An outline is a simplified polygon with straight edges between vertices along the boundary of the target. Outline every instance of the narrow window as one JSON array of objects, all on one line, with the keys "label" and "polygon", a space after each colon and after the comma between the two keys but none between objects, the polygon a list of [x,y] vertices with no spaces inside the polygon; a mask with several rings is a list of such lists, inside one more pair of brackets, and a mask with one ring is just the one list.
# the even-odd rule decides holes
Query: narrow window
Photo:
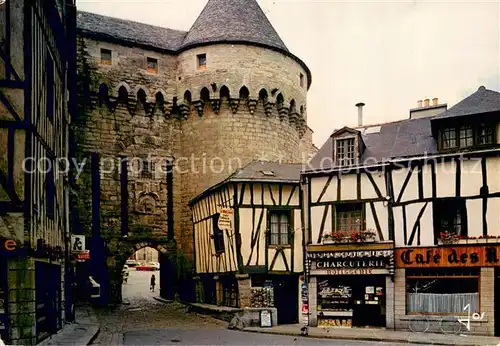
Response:
[{"label": "narrow window", "polygon": [[478,128],[477,137],[477,144],[480,145],[484,145],[493,144],[494,138],[493,133],[494,133],[493,128],[494,127],[490,126],[484,124],[480,124],[482,125]]},{"label": "narrow window", "polygon": [[441,233],[447,232],[452,233],[457,236],[467,236],[467,223],[466,206],[464,200],[439,200],[433,203],[434,223],[434,231],[436,240],[441,238]]},{"label": "narrow window", "polygon": [[456,135],[456,129],[454,128],[447,128],[442,130],[441,141],[443,150],[444,149],[449,149],[454,148],[457,146]]},{"label": "narrow window", "polygon": [[356,232],[363,231],[364,220],[363,219],[362,204],[357,203],[355,204],[338,204],[336,207],[336,231],[345,232]]},{"label": "narrow window", "polygon": [[46,207],[47,217],[51,219],[55,218],[54,217],[55,197],[55,186],[54,177],[53,164],[51,168],[46,174],[46,195],[47,193],[46,200],[47,205]]},{"label": "narrow window", "polygon": [[213,220],[213,232],[214,246],[216,254],[220,254],[225,252],[224,237],[223,231],[218,227],[218,222],[220,215],[219,213],[218,213],[214,215]]},{"label": "narrow window", "polygon": [[459,146],[462,148],[470,147],[474,145],[473,136],[473,132],[472,127],[468,126],[461,126],[459,130]]},{"label": "narrow window", "polygon": [[54,73],[54,63],[52,58],[50,54],[48,54],[46,60],[46,82],[47,86],[46,99],[46,115],[50,121],[53,119],[54,111]]},{"label": "narrow window", "polygon": [[289,245],[289,235],[290,215],[290,211],[270,211],[270,238],[269,245]]},{"label": "narrow window", "polygon": [[152,179],[154,175],[154,164],[148,159],[144,159],[142,162],[141,178],[144,179]]},{"label": "narrow window", "polygon": [[206,62],[207,64],[206,58],[206,54],[200,54],[198,55],[197,56],[197,65],[198,69],[203,70],[201,69],[206,69]]},{"label": "narrow window", "polygon": [[336,161],[338,166],[349,166],[355,164],[355,153],[354,138],[345,139],[337,140],[337,144]]},{"label": "narrow window", "polygon": [[157,59],[148,57],[147,60],[147,72],[152,73],[158,73],[158,61]]},{"label": "narrow window", "polygon": [[101,64],[110,65],[112,64],[112,57],[111,50],[101,48]]},{"label": "narrow window", "polygon": [[300,87],[304,87],[304,76],[301,72],[299,77]]}]

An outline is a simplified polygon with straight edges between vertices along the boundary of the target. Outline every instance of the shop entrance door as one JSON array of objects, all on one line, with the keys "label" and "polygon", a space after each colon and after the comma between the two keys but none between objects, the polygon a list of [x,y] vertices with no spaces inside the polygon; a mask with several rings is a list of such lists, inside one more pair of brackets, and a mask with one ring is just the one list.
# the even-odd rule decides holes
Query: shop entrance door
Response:
[{"label": "shop entrance door", "polygon": [[273,276],[273,278],[275,305],[278,311],[278,324],[294,324],[298,323],[298,277],[295,275],[283,275],[279,276]]},{"label": "shop entrance door", "polygon": [[369,326],[378,327],[385,327],[386,323],[385,284],[385,276],[373,276],[365,275],[357,278],[356,283],[353,287],[353,296],[354,300],[353,311],[353,327],[359,327]]}]

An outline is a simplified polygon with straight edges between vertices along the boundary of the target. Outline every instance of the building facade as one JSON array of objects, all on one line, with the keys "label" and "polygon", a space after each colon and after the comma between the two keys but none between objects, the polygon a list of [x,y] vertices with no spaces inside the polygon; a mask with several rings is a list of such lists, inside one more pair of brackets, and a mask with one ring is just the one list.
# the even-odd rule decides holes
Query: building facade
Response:
[{"label": "building facade", "polygon": [[[403,330],[454,333],[458,332],[498,336],[497,295],[498,247],[500,232],[500,180],[498,176],[500,145],[500,93],[481,87],[476,92],[449,109],[435,100],[427,100],[417,108],[410,110],[410,119],[380,125],[345,128],[335,132],[311,162],[311,166],[304,174],[304,211],[306,219],[306,233],[310,315],[312,326],[355,326],[372,325]],[[457,319],[467,320],[471,323],[460,323]]]},{"label": "building facade", "polygon": [[196,272],[198,281],[197,288],[197,302],[226,306],[245,308],[262,308],[271,307],[277,309],[277,322],[281,324],[298,323],[303,304],[298,295],[303,283],[302,225],[300,206],[299,178],[302,165],[255,161],[236,172],[220,183],[211,187],[192,200],[191,204],[194,226],[194,237]]},{"label": "building facade", "polygon": [[[169,253],[175,255],[176,250],[192,261],[194,251],[192,222],[189,201],[206,189],[263,155],[286,162],[303,162],[315,149],[312,143],[312,132],[307,126],[306,94],[311,82],[311,73],[305,64],[288,50],[255,0],[210,0],[188,32],[159,27],[83,12],[78,14],[80,76],[87,74],[87,88],[89,103],[75,127],[81,135],[77,143],[82,159],[99,154],[100,174],[84,171],[83,176],[100,176],[100,186],[92,193],[90,178],[81,180],[79,194],[89,201],[99,190],[104,199],[93,204],[99,205],[100,230],[95,232],[104,239],[112,296],[119,297],[121,266],[131,254],[129,249],[138,250],[147,239],[154,247],[167,245]],[[89,236],[92,216],[87,205],[80,205],[78,209],[84,226],[77,232]],[[174,165],[169,177],[164,166]]]},{"label": "building facade", "polygon": [[70,95],[68,87],[72,80],[67,71],[72,62],[71,42],[76,22],[76,11],[72,1],[33,1],[7,0],[0,3],[0,33],[2,44],[0,71],[0,336],[8,344],[32,345],[61,329],[64,321],[72,319],[72,311],[67,246],[68,241],[67,174],[63,167],[68,155],[68,129],[71,117],[67,100]]}]

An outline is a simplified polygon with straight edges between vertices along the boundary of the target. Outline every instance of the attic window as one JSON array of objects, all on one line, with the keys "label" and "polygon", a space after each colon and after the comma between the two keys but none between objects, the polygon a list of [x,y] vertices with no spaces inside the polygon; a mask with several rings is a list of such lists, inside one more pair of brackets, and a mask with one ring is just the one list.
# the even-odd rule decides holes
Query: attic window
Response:
[{"label": "attic window", "polygon": [[299,77],[300,87],[304,87],[304,76],[301,72]]},{"label": "attic window", "polygon": [[197,56],[197,68],[201,70],[202,70],[206,69],[206,54],[200,54],[198,55]]},{"label": "attic window", "polygon": [[275,173],[273,171],[267,170],[262,171],[260,172],[265,176],[275,176]]},{"label": "attic window", "polygon": [[148,57],[147,60],[147,72],[152,73],[158,73],[158,61],[157,59]]},{"label": "attic window", "polygon": [[112,55],[111,50],[107,49],[101,48],[101,64],[110,65],[112,64]]},{"label": "attic window", "polygon": [[355,142],[354,138],[348,138],[346,139],[338,139],[336,142],[336,164],[339,166],[350,166],[355,164]]}]

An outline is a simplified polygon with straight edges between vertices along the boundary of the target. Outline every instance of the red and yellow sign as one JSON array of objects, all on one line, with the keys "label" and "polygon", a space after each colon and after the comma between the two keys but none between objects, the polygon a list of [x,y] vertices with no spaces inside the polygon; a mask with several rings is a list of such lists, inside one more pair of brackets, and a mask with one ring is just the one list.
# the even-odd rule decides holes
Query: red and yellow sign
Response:
[{"label": "red and yellow sign", "polygon": [[500,245],[495,244],[490,246],[473,246],[441,247],[426,247],[400,248],[395,250],[395,257],[396,267],[401,268],[445,267],[473,267],[496,266],[500,266]]},{"label": "red and yellow sign", "polygon": [[0,239],[0,252],[4,251],[11,252],[12,252],[18,249],[18,245],[16,241],[11,239]]}]

